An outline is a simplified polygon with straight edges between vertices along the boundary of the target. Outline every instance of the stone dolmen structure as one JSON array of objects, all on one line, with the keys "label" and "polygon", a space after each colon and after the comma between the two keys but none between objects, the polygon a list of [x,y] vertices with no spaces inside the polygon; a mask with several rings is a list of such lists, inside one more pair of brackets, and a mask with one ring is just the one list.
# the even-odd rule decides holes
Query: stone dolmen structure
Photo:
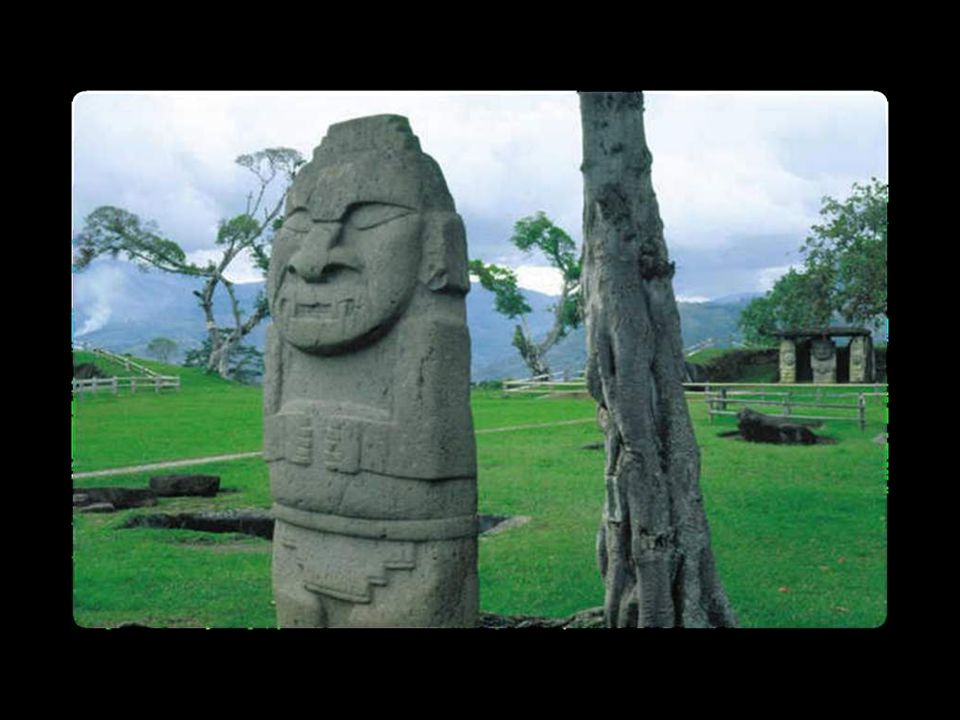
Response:
[{"label": "stone dolmen structure", "polygon": [[465,229],[437,162],[422,152],[406,118],[384,114],[333,124],[288,193],[284,224],[274,240],[267,287],[273,322],[268,329],[264,397],[264,455],[269,465],[274,519],[273,588],[280,627],[424,627],[476,626],[478,615],[476,481],[476,448],[469,399],[470,344],[465,315],[465,295],[469,289]]},{"label": "stone dolmen structure", "polygon": [[[780,383],[796,383],[810,381],[816,384],[831,384],[843,381],[854,383],[874,383],[874,354],[870,331],[864,328],[852,327],[827,327],[829,328],[780,331],[771,333],[780,338]],[[848,349],[849,356],[847,372],[838,373],[838,350],[833,337],[851,337]]]}]

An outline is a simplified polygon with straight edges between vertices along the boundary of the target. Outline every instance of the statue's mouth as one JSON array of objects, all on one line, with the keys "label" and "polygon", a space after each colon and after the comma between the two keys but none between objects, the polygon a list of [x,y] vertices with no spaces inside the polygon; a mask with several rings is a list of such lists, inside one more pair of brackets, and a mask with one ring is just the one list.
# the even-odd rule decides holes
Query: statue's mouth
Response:
[{"label": "statue's mouth", "polygon": [[355,298],[341,298],[335,302],[313,301],[299,301],[295,303],[293,317],[297,319],[310,319],[324,321],[337,320],[350,317],[357,308]]},{"label": "statue's mouth", "polygon": [[331,317],[333,312],[333,303],[318,303],[296,303],[294,311],[294,317],[305,317],[310,318],[323,319]]}]

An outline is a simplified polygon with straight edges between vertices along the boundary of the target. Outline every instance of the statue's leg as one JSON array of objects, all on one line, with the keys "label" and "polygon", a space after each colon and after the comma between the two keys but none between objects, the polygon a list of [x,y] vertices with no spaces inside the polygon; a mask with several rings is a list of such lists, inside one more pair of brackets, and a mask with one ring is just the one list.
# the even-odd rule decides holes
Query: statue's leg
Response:
[{"label": "statue's leg", "polygon": [[273,592],[277,615],[278,626],[282,628],[309,627],[327,627],[328,623],[323,601],[319,595],[307,589],[304,585],[302,569],[298,567],[293,551],[295,547],[290,536],[290,526],[278,519],[275,523],[272,576],[273,580]]}]

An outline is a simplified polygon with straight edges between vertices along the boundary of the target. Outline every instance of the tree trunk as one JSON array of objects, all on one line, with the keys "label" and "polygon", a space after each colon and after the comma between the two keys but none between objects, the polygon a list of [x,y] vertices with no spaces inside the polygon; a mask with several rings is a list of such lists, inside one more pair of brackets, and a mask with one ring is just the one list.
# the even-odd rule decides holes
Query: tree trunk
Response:
[{"label": "tree trunk", "polygon": [[643,93],[582,93],[580,97],[583,136],[584,214],[583,288],[586,316],[588,389],[597,401],[606,437],[606,500],[597,543],[598,559],[605,586],[605,621],[611,627],[725,627],[735,625],[735,616],[717,577],[699,483],[700,458],[682,386],[684,367],[679,317],[672,286],[673,264],[669,261],[650,173],[652,159],[643,136]]}]

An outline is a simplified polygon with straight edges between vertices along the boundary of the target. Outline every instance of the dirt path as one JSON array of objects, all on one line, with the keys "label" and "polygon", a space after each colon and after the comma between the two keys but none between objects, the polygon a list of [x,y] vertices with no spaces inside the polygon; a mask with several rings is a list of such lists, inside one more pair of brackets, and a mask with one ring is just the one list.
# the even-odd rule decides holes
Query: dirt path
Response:
[{"label": "dirt path", "polygon": [[[76,473],[71,474],[73,479],[78,479],[143,472],[163,469],[205,464],[215,462],[253,458],[262,455],[259,451],[249,452],[153,463],[149,464]],[[596,422],[595,418],[580,419],[539,424],[533,424],[484,429],[475,431],[476,435],[505,432]]]},{"label": "dirt path", "polygon": [[142,472],[154,470],[204,464],[214,462],[235,460],[258,457],[262,454],[260,451],[197,458],[173,461],[160,462],[148,464],[77,473],[73,473],[72,477],[76,479]]}]

